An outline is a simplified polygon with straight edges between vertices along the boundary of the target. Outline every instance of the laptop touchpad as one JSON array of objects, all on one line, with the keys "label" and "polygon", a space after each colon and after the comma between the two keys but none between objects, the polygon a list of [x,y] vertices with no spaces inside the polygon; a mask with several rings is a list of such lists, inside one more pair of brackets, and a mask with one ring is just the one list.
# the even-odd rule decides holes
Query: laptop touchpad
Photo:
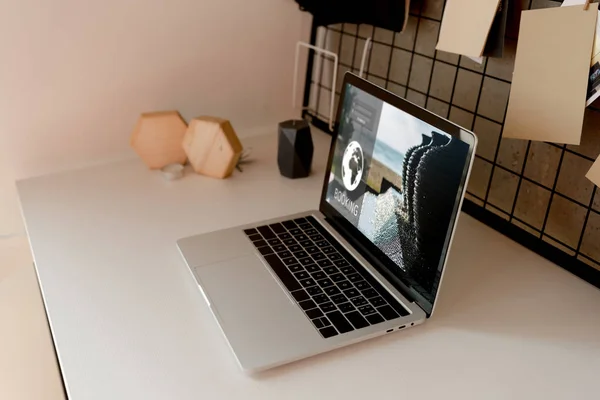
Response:
[{"label": "laptop touchpad", "polygon": [[301,311],[284,292],[272,276],[270,271],[256,255],[249,255],[197,268],[195,272],[216,316],[230,343],[243,369],[258,369],[265,368],[278,360],[283,360],[308,350],[306,346],[312,344],[321,346],[323,342],[321,337]]}]

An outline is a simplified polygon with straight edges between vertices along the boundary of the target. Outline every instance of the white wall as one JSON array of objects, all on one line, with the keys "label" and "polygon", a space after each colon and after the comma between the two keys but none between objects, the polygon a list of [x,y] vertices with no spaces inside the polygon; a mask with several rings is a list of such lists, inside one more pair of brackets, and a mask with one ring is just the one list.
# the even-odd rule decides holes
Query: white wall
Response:
[{"label": "white wall", "polygon": [[176,108],[187,118],[203,114],[211,114],[229,118],[241,136],[273,129],[278,121],[299,114],[291,108],[291,88],[295,41],[308,38],[310,16],[299,11],[294,0],[0,0],[0,235],[12,230],[21,230],[12,184],[15,179],[131,155],[127,139],[140,112]]}]

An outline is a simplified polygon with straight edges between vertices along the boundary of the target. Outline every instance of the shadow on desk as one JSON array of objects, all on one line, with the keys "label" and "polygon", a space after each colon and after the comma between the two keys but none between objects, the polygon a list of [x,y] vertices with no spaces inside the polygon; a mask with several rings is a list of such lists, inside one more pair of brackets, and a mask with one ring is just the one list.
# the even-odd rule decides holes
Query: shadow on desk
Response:
[{"label": "shadow on desk", "polygon": [[463,213],[458,227],[442,288],[439,306],[433,317],[425,326],[431,329],[438,327],[454,327],[462,330],[488,332],[497,335],[510,335],[527,339],[575,342],[600,342],[600,291],[596,288],[473,219]]}]

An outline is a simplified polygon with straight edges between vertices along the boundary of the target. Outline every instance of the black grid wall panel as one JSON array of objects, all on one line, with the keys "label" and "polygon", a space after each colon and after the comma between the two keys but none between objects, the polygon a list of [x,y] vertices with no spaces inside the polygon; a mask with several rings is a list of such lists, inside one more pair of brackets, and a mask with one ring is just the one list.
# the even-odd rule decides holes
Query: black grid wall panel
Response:
[{"label": "black grid wall panel", "polygon": [[[509,24],[504,57],[500,59],[488,58],[481,65],[466,57],[435,50],[445,4],[444,0],[413,0],[406,30],[402,34],[367,25],[339,24],[326,27],[313,27],[312,42],[337,53],[339,57],[338,80],[335,88],[331,87],[333,64],[331,59],[315,56],[309,60],[305,98],[305,116],[321,129],[328,131],[330,97],[333,91],[337,110],[343,76],[346,71],[359,72],[364,45],[367,38],[372,38],[372,45],[366,57],[364,78],[433,112],[473,131],[478,135],[479,144],[463,210],[489,225],[583,278],[600,287],[600,191],[584,176],[600,152],[600,111],[590,108],[586,112],[581,146],[576,146],[502,138],[516,50],[516,34]],[[561,6],[559,2],[544,0],[520,0],[522,10]],[[512,23],[514,31],[518,21]]]}]

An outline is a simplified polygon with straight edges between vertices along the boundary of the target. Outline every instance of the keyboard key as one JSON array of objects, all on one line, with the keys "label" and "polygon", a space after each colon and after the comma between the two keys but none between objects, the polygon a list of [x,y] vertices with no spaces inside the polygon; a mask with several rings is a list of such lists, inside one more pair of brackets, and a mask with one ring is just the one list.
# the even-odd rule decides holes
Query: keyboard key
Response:
[{"label": "keyboard key", "polygon": [[279,237],[280,240],[288,240],[292,238],[290,234],[286,232],[287,233],[280,234]]},{"label": "keyboard key", "polygon": [[308,223],[308,221],[303,217],[299,218],[297,218],[293,220],[296,224]]},{"label": "keyboard key", "polygon": [[293,221],[289,220],[287,221],[283,221],[282,224],[285,228],[290,229],[292,229],[296,227],[296,225]]},{"label": "keyboard key", "polygon": [[330,286],[332,286],[335,284],[329,279],[322,279],[317,282],[322,288],[326,288]]},{"label": "keyboard key", "polygon": [[297,242],[293,239],[284,239],[283,242],[285,245],[289,247],[297,244]]},{"label": "keyboard key", "polygon": [[330,286],[325,289],[325,293],[330,296],[332,296],[341,293],[340,289],[338,287],[334,286]]},{"label": "keyboard key", "polygon": [[318,234],[314,235],[313,234],[310,238],[314,241],[316,242],[318,241],[322,241],[324,239],[323,236],[322,236]]},{"label": "keyboard key", "polygon": [[313,319],[312,322],[318,330],[319,329],[324,327],[323,322],[319,319],[321,318],[316,318],[318,319]]},{"label": "keyboard key", "polygon": [[302,289],[301,289],[291,292],[292,296],[294,297],[296,301],[300,302],[301,301],[307,300],[311,297],[306,293],[306,291]]},{"label": "keyboard key", "polygon": [[[306,315],[311,319],[322,317],[323,315],[322,311],[318,308],[314,308],[306,311]],[[325,324],[322,325],[325,326]]]},{"label": "keyboard key", "polygon": [[335,249],[333,247],[329,246],[327,247],[325,247],[321,249],[322,252],[326,254],[330,254],[335,252]]},{"label": "keyboard key", "polygon": [[289,250],[292,252],[297,252],[302,250],[302,247],[298,245],[291,245],[293,246],[289,246]]},{"label": "keyboard key", "polygon": [[335,336],[338,334],[336,330],[332,327],[328,327],[320,329],[319,330],[319,331],[324,338],[328,338],[334,336]]},{"label": "keyboard key", "polygon": [[305,248],[311,246],[313,243],[309,240],[303,240],[299,242],[302,247]]},{"label": "keyboard key", "polygon": [[351,266],[346,266],[348,267],[344,267],[340,268],[340,271],[345,274],[348,275],[354,273],[356,273],[356,270]]},{"label": "keyboard key", "polygon": [[330,254],[329,255],[329,259],[333,261],[338,261],[344,258],[338,253],[332,253]]},{"label": "keyboard key", "polygon": [[300,305],[303,310],[309,310],[314,308],[318,306],[316,304],[314,301],[310,300],[306,300],[298,303]]},{"label": "keyboard key", "polygon": [[335,305],[331,302],[327,302],[319,305],[320,309],[324,312],[327,313],[335,310],[336,309]]},{"label": "keyboard key", "polygon": [[298,227],[303,230],[314,230],[310,224],[299,224]]},{"label": "keyboard key", "polygon": [[318,265],[314,264],[310,264],[305,267],[308,272],[312,273],[316,272],[321,271],[321,269]]},{"label": "keyboard key", "polygon": [[301,271],[294,274],[296,278],[296,279],[301,280],[311,278],[310,274],[308,272],[304,271]]},{"label": "keyboard key", "polygon": [[358,307],[358,310],[364,315],[369,315],[377,312],[375,310],[371,305],[366,305],[364,306]]},{"label": "keyboard key", "polygon": [[379,295],[374,289],[370,288],[369,289],[363,290],[362,293],[363,296],[369,299],[373,297],[375,297]]},{"label": "keyboard key", "polygon": [[329,301],[329,300],[328,296],[322,293],[311,298],[318,304],[321,304]]},{"label": "keyboard key", "polygon": [[367,321],[359,312],[355,311],[345,314],[345,316],[356,329],[358,329],[366,327],[370,325]]},{"label": "keyboard key", "polygon": [[258,233],[256,229],[245,229],[244,231],[248,236],[257,234]]},{"label": "keyboard key", "polygon": [[316,262],[322,267],[332,266],[332,262],[326,259]]},{"label": "keyboard key", "polygon": [[343,290],[349,289],[354,287],[352,285],[349,281],[345,280],[346,281],[337,282],[338,287]]},{"label": "keyboard key", "polygon": [[269,239],[268,241],[269,245],[273,246],[280,245],[281,245],[281,241],[278,239]]},{"label": "keyboard key", "polygon": [[363,306],[368,304],[367,300],[364,297],[360,296],[359,297],[355,297],[351,299],[351,302],[357,307]]},{"label": "keyboard key", "polygon": [[266,239],[271,239],[276,237],[272,230],[267,226],[261,226],[256,229],[260,232],[260,234]]},{"label": "keyboard key", "polygon": [[253,241],[262,240],[262,236],[261,235],[257,233],[258,234],[250,235],[249,238],[252,242]]},{"label": "keyboard key", "polygon": [[292,253],[286,250],[285,251],[279,252],[278,251],[278,256],[283,259],[292,257]]},{"label": "keyboard key", "polygon": [[345,276],[339,273],[338,273],[330,276],[330,279],[334,281],[335,282],[340,282],[344,280],[345,280]]},{"label": "keyboard key", "polygon": [[306,290],[309,295],[314,296],[319,294],[323,292],[321,288],[317,286],[311,286],[313,287],[308,287]]},{"label": "keyboard key", "polygon": [[345,295],[349,298],[353,298],[359,296],[360,296],[360,292],[357,290],[353,288],[352,289],[344,290]]},{"label": "keyboard key", "polygon": [[301,229],[297,228],[293,228],[295,229],[290,229],[289,232],[290,234],[295,236],[298,235],[302,234],[303,233]]},{"label": "keyboard key", "polygon": [[322,271],[318,271],[312,274],[312,278],[316,280],[319,280],[327,278],[327,275]]},{"label": "keyboard key", "polygon": [[383,322],[384,322],[384,318],[379,315],[380,314],[374,313],[376,314],[367,315],[366,318],[371,325],[377,324]]},{"label": "keyboard key", "polygon": [[383,298],[378,296],[378,297],[371,298],[370,300],[369,300],[374,307],[378,307],[386,305],[387,303]]},{"label": "keyboard key", "polygon": [[282,260],[286,266],[287,265],[298,264],[298,261],[293,257],[290,257],[286,258],[282,258]]},{"label": "keyboard key", "polygon": [[387,305],[382,307],[378,307],[377,310],[386,320],[391,320],[399,317],[398,313],[391,307],[391,306]]},{"label": "keyboard key", "polygon": [[299,227],[304,230],[304,232],[305,234],[310,236],[318,234],[318,233],[313,227],[312,229],[310,225],[303,226],[305,225]]},{"label": "keyboard key", "polygon": [[289,265],[288,268],[291,272],[297,272],[302,271],[305,269],[299,264],[292,264],[294,265]]},{"label": "keyboard key", "polygon": [[332,274],[336,274],[339,270],[335,267],[333,266],[329,266],[324,268],[323,267],[323,271],[330,275]]},{"label": "keyboard key", "polygon": [[340,311],[335,311],[327,314],[327,316],[338,331],[342,334],[354,330],[352,326]]},{"label": "keyboard key", "polygon": [[345,259],[341,259],[334,262],[335,265],[339,267],[342,267],[347,266],[350,264]]},{"label": "keyboard key", "polygon": [[271,254],[275,253],[274,252],[269,246],[266,246],[258,248],[258,251],[264,256]]},{"label": "keyboard key", "polygon": [[325,254],[318,252],[320,253],[316,253],[312,254],[313,259],[319,261],[317,260],[322,260],[326,258]]},{"label": "keyboard key", "polygon": [[253,243],[255,247],[261,247],[266,246],[269,244],[264,240],[260,240],[253,242]]},{"label": "keyboard key", "polygon": [[287,231],[281,223],[270,224],[269,226],[273,232],[274,231],[277,234],[285,233]]},{"label": "keyboard key", "polygon": [[304,279],[300,281],[300,284],[304,287],[314,286],[315,285],[315,281],[313,279],[307,278],[309,279]]},{"label": "keyboard key", "polygon": [[356,282],[355,285],[356,288],[362,291],[368,289],[372,287],[365,281],[359,281],[361,282]]},{"label": "keyboard key", "polygon": [[307,222],[314,226],[319,226],[318,223],[315,218],[311,215],[310,215],[306,217]]},{"label": "keyboard key", "polygon": [[324,240],[320,240],[315,242],[315,245],[321,248],[324,247],[329,246],[329,242],[328,242]]},{"label": "keyboard key", "polygon": [[355,308],[350,302],[346,302],[346,303],[339,304],[338,307],[342,312],[347,313],[345,312],[350,312],[355,310]]},{"label": "keyboard key", "polygon": [[358,274],[349,274],[351,275],[347,275],[347,279],[351,281],[352,282],[357,282],[363,280],[362,276],[361,276]]},{"label": "keyboard key", "polygon": [[305,258],[303,258],[299,259],[299,262],[303,265],[315,264],[314,263],[314,262],[311,258],[307,257]]},{"label": "keyboard key", "polygon": [[310,247],[306,247],[305,249],[309,254],[313,254],[319,252],[319,248],[315,246],[308,246]]},{"label": "keyboard key", "polygon": [[302,288],[293,275],[288,270],[282,262],[277,256],[273,255],[264,256],[265,259],[287,289],[291,292]]},{"label": "keyboard key", "polygon": [[331,299],[335,304],[339,304],[347,302],[347,297],[342,294],[341,293],[333,296],[331,296]]},{"label": "keyboard key", "polygon": [[299,234],[294,236],[296,240],[300,241],[307,240],[308,238],[307,236],[303,234]]},{"label": "keyboard key", "polygon": [[308,257],[308,253],[307,253],[304,251],[299,251],[294,253],[294,256],[299,259],[302,258]]},{"label": "keyboard key", "polygon": [[273,246],[273,250],[276,252],[286,251],[286,247],[284,245],[280,244],[281,245],[277,245]]}]

